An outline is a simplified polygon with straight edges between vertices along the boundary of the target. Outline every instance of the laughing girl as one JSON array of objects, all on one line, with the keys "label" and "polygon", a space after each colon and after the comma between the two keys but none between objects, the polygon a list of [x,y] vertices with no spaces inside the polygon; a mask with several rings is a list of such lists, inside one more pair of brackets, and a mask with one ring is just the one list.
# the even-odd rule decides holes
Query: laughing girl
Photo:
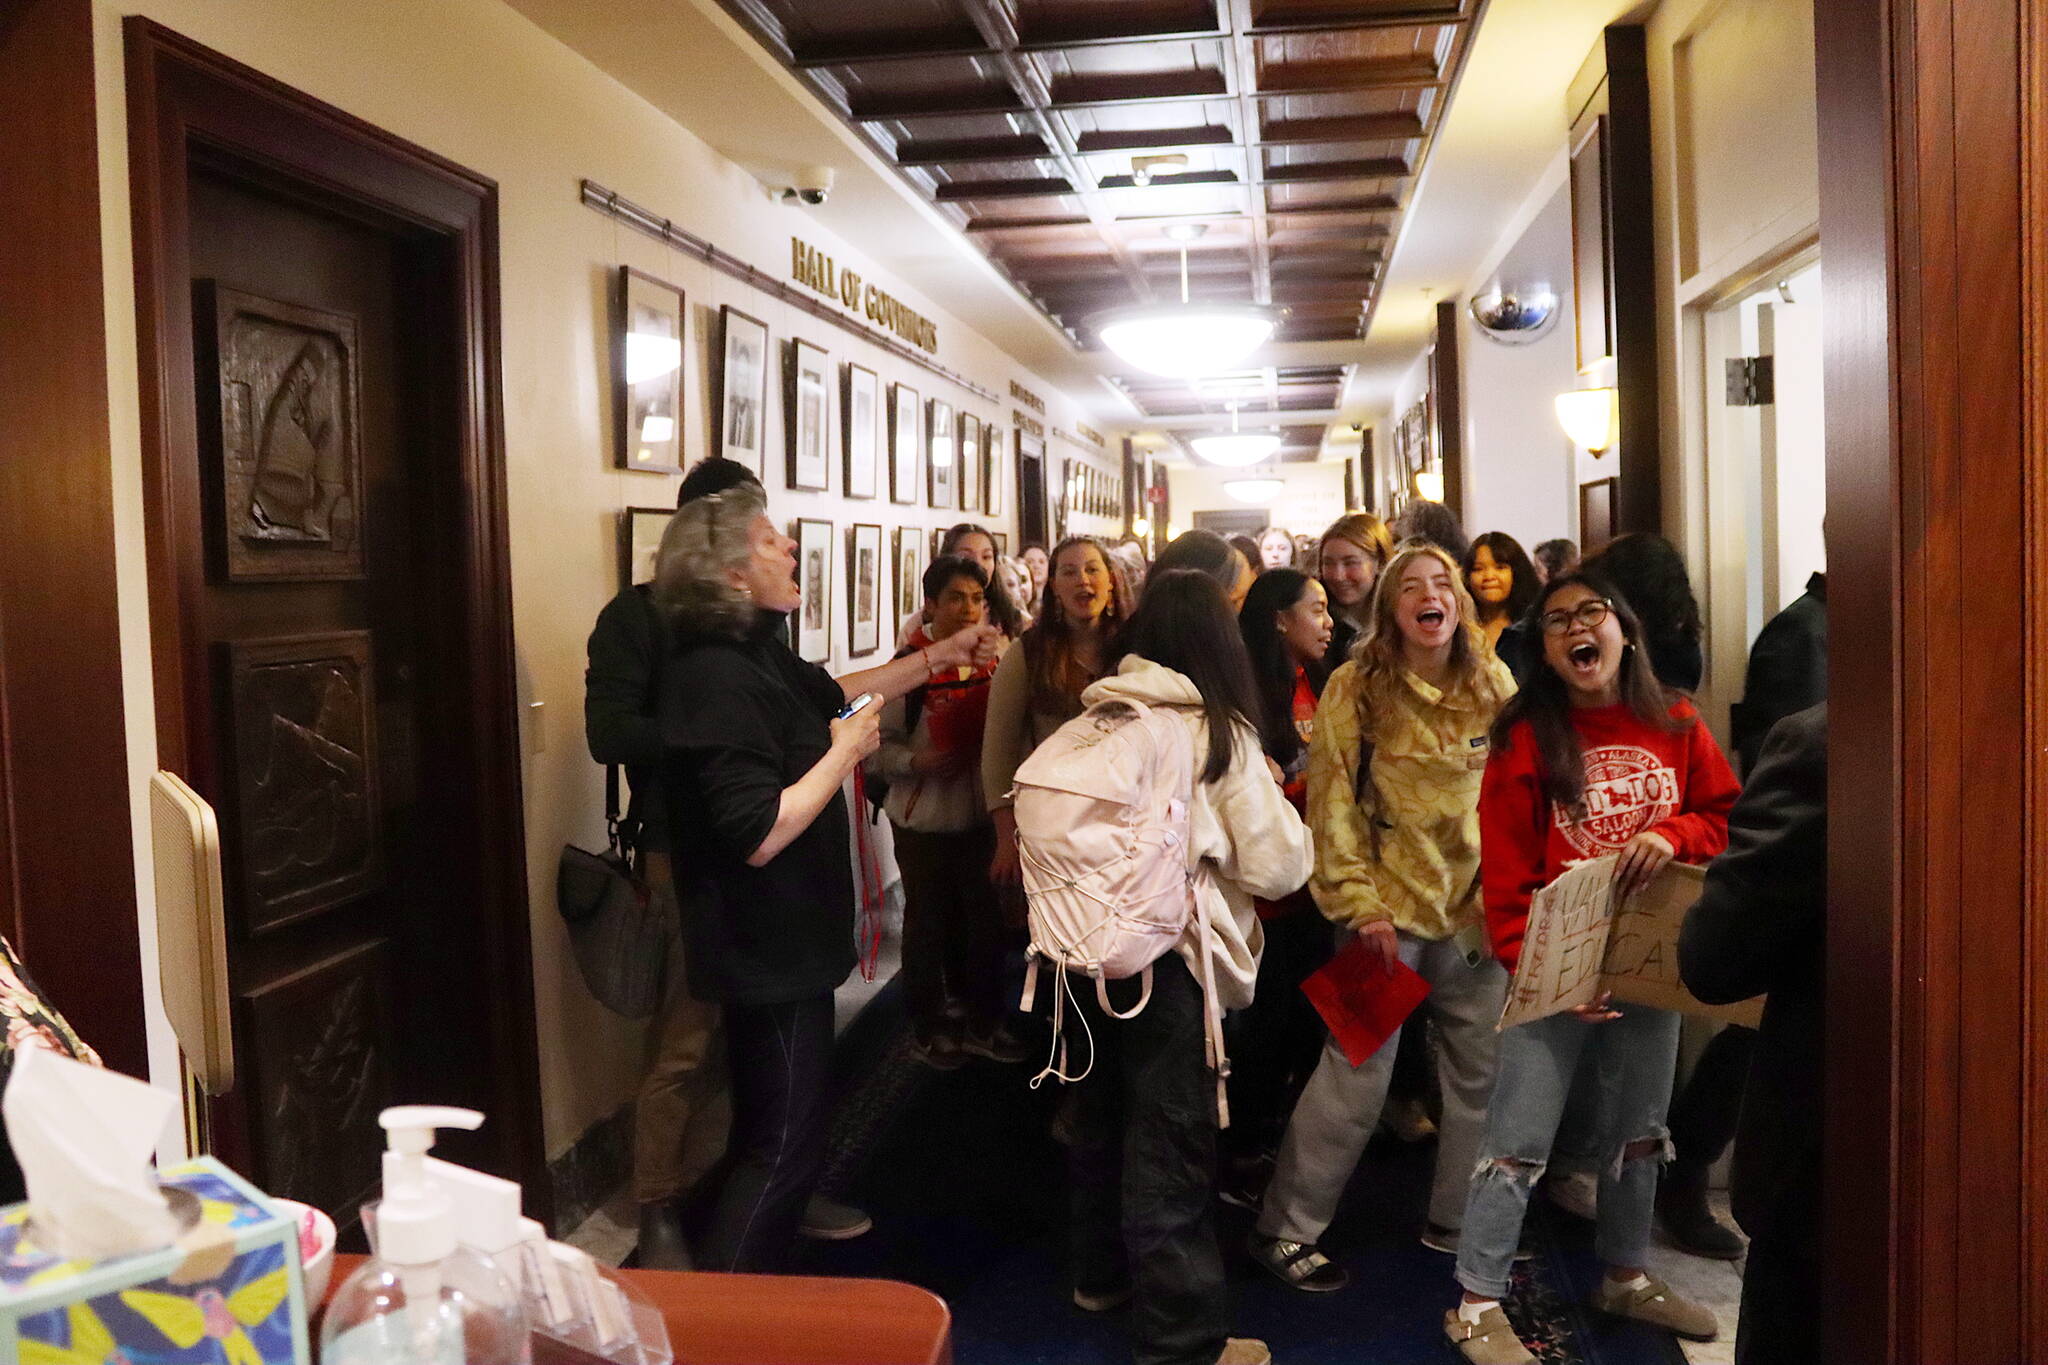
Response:
[{"label": "laughing girl", "polygon": [[[1534,893],[1575,863],[1616,853],[1615,895],[1641,887],[1672,859],[1703,864],[1727,846],[1727,816],[1738,789],[1728,764],[1690,702],[1659,684],[1651,670],[1639,621],[1619,594],[1603,580],[1581,571],[1548,582],[1537,605],[1543,664],[1499,717],[1481,794],[1482,878],[1488,928],[1496,955],[1511,972],[1518,959]],[[1671,1011],[1611,1003],[1605,994],[1586,1007],[1512,1027],[1501,1038],[1498,1077],[1468,1198],[1456,1276],[1465,1293],[1445,1319],[1446,1334],[1475,1365],[1533,1365],[1534,1358],[1515,1336],[1500,1306],[1532,1186],[1545,1168],[1574,1074],[1582,1067],[1598,1068],[1604,1100],[1597,1251],[1607,1268],[1593,1306],[1703,1341],[1716,1336],[1716,1319],[1644,1270],[1660,1165],[1670,1153],[1666,1125],[1681,1018]]]}]

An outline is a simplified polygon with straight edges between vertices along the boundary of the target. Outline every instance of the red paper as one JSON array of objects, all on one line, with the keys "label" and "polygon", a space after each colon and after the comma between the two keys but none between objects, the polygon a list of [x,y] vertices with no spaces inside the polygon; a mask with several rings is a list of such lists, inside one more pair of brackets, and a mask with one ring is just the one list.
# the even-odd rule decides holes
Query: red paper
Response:
[{"label": "red paper", "polygon": [[1355,1068],[1373,1056],[1429,993],[1429,985],[1423,977],[1398,958],[1390,969],[1381,967],[1376,954],[1369,953],[1361,940],[1353,936],[1330,962],[1303,981],[1302,988]]}]

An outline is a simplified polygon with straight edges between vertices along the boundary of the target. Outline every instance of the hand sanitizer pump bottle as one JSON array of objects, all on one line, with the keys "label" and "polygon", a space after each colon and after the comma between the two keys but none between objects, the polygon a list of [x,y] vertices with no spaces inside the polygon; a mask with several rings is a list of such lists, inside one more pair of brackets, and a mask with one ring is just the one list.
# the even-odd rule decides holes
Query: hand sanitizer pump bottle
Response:
[{"label": "hand sanitizer pump bottle", "polygon": [[321,1332],[323,1365],[525,1365],[529,1358],[528,1326],[521,1300],[508,1279],[488,1257],[458,1245],[451,1201],[429,1176],[424,1163],[438,1128],[479,1128],[483,1115],[467,1109],[426,1106],[404,1106],[384,1110],[379,1119],[389,1138],[383,1161],[383,1200],[376,1214],[377,1254],[349,1277],[329,1302]]}]

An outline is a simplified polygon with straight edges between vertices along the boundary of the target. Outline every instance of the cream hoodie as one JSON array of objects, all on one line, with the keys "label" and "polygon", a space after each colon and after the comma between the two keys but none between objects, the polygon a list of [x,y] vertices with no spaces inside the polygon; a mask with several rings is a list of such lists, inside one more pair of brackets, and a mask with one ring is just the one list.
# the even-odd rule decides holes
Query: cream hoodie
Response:
[{"label": "cream hoodie", "polygon": [[[1239,726],[1232,767],[1212,784],[1199,780],[1208,755],[1207,727],[1200,694],[1185,675],[1135,656],[1126,656],[1117,674],[1092,684],[1082,696],[1085,706],[1118,699],[1174,708],[1194,732],[1197,778],[1190,809],[1191,856],[1195,859],[1195,890],[1213,934],[1209,945],[1219,1006],[1230,1010],[1250,1005],[1264,936],[1252,899],[1278,900],[1302,887],[1314,864],[1310,833],[1269,773],[1257,733],[1248,725]],[[1202,978],[1200,922],[1192,923],[1177,949],[1198,981]]]}]

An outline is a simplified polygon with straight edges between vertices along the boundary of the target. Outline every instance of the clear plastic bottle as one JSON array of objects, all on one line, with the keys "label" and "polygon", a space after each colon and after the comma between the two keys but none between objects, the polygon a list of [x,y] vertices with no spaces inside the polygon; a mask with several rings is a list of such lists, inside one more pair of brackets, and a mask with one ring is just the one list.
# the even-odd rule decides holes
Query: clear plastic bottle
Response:
[{"label": "clear plastic bottle", "polygon": [[348,1278],[329,1302],[321,1332],[322,1365],[525,1365],[529,1358],[528,1325],[521,1298],[506,1275],[486,1256],[457,1244],[451,1201],[425,1171],[424,1160],[439,1127],[478,1128],[483,1118],[476,1111],[426,1106],[388,1108],[380,1117],[390,1145],[384,1156],[384,1198],[376,1212],[377,1254]]}]

